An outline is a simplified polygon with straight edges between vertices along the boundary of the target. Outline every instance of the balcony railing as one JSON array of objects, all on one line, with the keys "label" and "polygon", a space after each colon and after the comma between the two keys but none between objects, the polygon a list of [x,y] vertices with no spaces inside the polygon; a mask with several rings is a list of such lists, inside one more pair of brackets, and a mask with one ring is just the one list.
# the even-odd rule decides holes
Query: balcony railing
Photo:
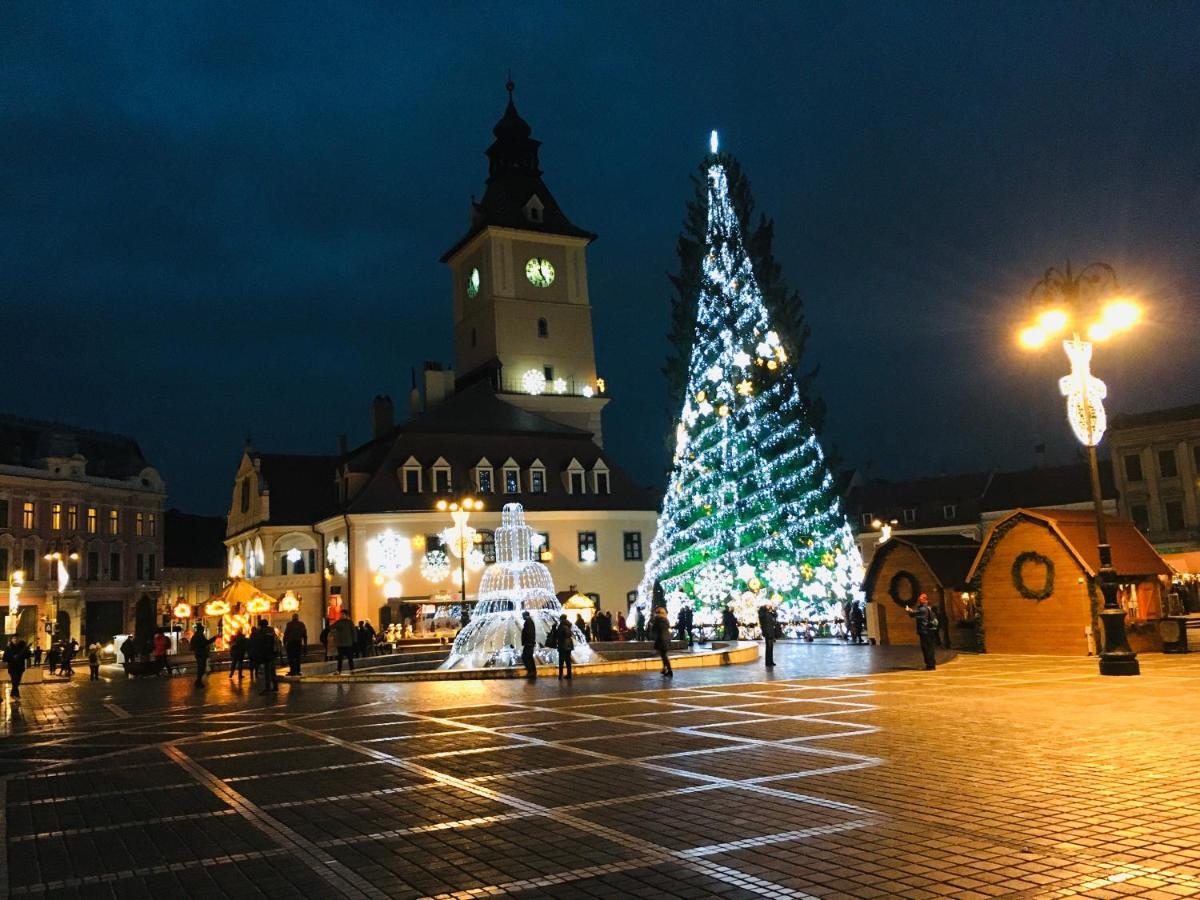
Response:
[{"label": "balcony railing", "polygon": [[557,377],[553,379],[535,378],[528,372],[515,376],[507,375],[501,378],[499,390],[503,393],[529,395],[586,397],[607,397],[606,387],[603,380],[588,381]]}]

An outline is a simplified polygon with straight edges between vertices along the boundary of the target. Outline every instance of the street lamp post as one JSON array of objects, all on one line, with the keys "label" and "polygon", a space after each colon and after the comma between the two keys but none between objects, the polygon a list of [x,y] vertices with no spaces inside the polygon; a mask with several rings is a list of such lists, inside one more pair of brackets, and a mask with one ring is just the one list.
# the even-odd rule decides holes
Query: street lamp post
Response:
[{"label": "street lamp post", "polygon": [[467,585],[466,574],[468,555],[473,547],[476,531],[467,525],[471,511],[482,511],[485,507],[481,500],[468,496],[456,501],[439,500],[435,507],[440,511],[449,511],[454,522],[453,526],[444,533],[450,538],[446,542],[450,548],[460,559],[460,585],[462,609],[465,615],[467,602]]},{"label": "street lamp post", "polygon": [[[1104,600],[1100,615],[1104,639],[1098,666],[1102,675],[1139,675],[1139,661],[1127,642],[1124,611],[1117,602],[1118,584],[1107,533],[1096,448],[1103,436],[1107,421],[1102,402],[1106,396],[1106,385],[1091,374],[1090,363],[1094,346],[1133,326],[1140,320],[1141,310],[1133,300],[1119,296],[1116,273],[1108,264],[1094,263],[1075,274],[1068,263],[1064,272],[1052,267],[1031,289],[1029,298],[1036,311],[1036,322],[1023,328],[1018,339],[1025,349],[1035,350],[1060,333],[1072,333],[1061,343],[1071,364],[1071,373],[1059,380],[1060,391],[1067,399],[1068,419],[1077,438],[1087,448],[1093,502],[1095,512],[1100,566],[1097,577]],[[1085,328],[1086,339],[1080,337],[1080,328]]]}]

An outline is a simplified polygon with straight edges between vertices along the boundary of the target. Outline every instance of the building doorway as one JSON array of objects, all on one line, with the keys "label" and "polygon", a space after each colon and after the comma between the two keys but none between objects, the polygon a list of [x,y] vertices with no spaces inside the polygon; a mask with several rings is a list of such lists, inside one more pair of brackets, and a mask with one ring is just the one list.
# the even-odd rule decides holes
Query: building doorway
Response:
[{"label": "building doorway", "polygon": [[87,601],[85,609],[85,639],[87,643],[95,643],[107,644],[118,634],[123,633],[123,609],[124,605],[122,601]]}]

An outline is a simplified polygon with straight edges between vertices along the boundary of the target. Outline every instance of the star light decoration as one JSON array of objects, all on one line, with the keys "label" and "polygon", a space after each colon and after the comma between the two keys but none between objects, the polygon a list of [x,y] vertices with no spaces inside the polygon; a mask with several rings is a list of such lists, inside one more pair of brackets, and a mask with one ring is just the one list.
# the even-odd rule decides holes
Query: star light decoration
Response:
[{"label": "star light decoration", "polygon": [[437,583],[445,580],[450,574],[449,560],[445,552],[440,550],[432,550],[425,553],[420,564],[420,573],[426,580],[432,583]]},{"label": "star light decoration", "polygon": [[783,560],[773,560],[766,565],[764,569],[765,581],[776,591],[784,593],[791,591],[800,583],[800,573],[795,565]]}]

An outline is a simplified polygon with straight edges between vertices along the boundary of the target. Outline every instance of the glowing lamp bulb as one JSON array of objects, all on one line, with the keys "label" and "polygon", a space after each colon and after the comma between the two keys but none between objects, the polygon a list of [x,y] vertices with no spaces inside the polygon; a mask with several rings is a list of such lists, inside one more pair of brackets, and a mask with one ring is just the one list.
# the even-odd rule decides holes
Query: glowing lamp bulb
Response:
[{"label": "glowing lamp bulb", "polygon": [[1087,333],[1089,340],[1096,342],[1102,342],[1107,340],[1113,335],[1113,329],[1106,321],[1100,321],[1089,326]]},{"label": "glowing lamp bulb", "polygon": [[1047,339],[1047,335],[1044,329],[1038,325],[1023,328],[1019,334],[1019,341],[1022,346],[1027,349],[1035,349],[1041,347]]},{"label": "glowing lamp bulb", "polygon": [[1117,331],[1129,328],[1136,324],[1141,319],[1141,308],[1131,300],[1121,299],[1109,303],[1105,307],[1102,314],[1102,322],[1109,327],[1111,331]]},{"label": "glowing lamp bulb", "polygon": [[718,153],[719,143],[717,130],[712,130],[710,136],[710,152],[714,154]]}]

